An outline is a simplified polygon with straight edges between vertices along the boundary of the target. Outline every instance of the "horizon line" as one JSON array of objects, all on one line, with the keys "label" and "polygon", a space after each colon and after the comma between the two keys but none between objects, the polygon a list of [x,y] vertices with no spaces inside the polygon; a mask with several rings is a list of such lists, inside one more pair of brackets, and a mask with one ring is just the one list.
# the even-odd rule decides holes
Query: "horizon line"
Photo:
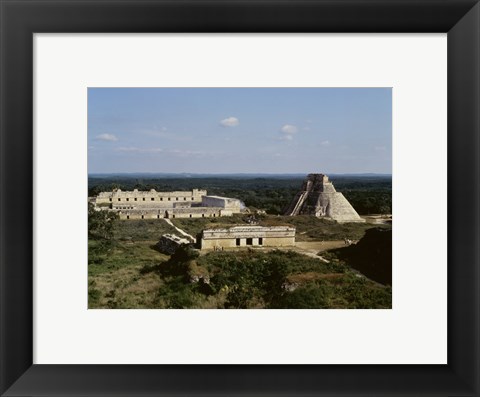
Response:
[{"label": "horizon line", "polygon": [[133,175],[137,174],[164,175],[303,175],[314,174],[335,175],[387,175],[392,176],[392,173],[382,172],[341,172],[343,173],[335,172],[294,172],[290,173],[282,172],[277,173],[269,172],[155,172],[147,171],[125,172],[120,171],[118,172],[96,172],[88,173],[88,176],[99,175]]}]

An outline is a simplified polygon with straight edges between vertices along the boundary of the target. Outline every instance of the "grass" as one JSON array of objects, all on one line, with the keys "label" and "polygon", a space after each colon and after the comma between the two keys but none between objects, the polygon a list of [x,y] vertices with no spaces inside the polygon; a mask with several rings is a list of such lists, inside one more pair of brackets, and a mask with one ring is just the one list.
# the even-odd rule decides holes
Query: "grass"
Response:
[{"label": "grass", "polygon": [[[153,248],[158,241],[150,240],[152,241],[139,241],[134,243],[126,242],[117,242],[106,252],[101,257],[102,260],[95,263],[90,263],[89,268],[89,275],[95,275],[116,270],[127,267],[138,265],[143,266],[151,263],[165,260],[169,258],[168,256],[160,253]],[[89,251],[95,248],[97,241],[89,241]]]},{"label": "grass", "polygon": [[154,240],[158,241],[163,234],[170,233],[178,233],[175,229],[168,224],[162,219],[150,219],[148,220],[117,220],[115,225],[114,236],[115,240],[136,241],[147,241]]},{"label": "grass", "polygon": [[89,240],[89,265],[88,269],[89,285],[89,308],[139,308],[154,307],[158,291],[163,282],[157,273],[149,272],[141,272],[141,270],[149,266],[153,267],[169,259],[169,257],[157,251],[154,247],[163,233],[176,233],[175,229],[162,220],[117,220],[115,224],[114,239],[110,246],[106,249],[101,247],[102,242]]},{"label": "grass", "polygon": [[[138,241],[134,243],[124,242],[117,242],[103,257],[103,262],[90,264],[88,269],[89,289],[89,308],[144,308],[153,307],[157,292],[163,283],[158,274],[152,272],[144,273],[142,269],[168,260],[169,256],[160,253],[153,248],[156,241]],[[96,242],[89,241],[89,250],[95,246]]]},{"label": "grass", "polygon": [[144,308],[154,308],[158,290],[164,285],[162,280],[156,273],[150,273],[142,275],[140,273],[141,266],[133,266],[116,270],[111,272],[89,277],[89,309],[102,308],[123,308],[127,309]]}]

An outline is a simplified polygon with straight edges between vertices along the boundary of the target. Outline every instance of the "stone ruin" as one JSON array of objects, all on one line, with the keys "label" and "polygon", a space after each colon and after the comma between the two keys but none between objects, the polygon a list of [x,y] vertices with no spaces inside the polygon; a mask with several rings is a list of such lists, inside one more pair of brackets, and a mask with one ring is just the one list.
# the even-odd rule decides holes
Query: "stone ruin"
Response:
[{"label": "stone ruin", "polygon": [[342,193],[336,191],[333,185],[329,180],[327,175],[321,174],[309,174],[303,184],[302,189],[294,198],[285,212],[286,216],[307,215],[313,215],[317,217],[330,218],[340,223],[351,222],[366,222],[361,218]]},{"label": "stone ruin", "polygon": [[161,236],[161,237],[158,243],[157,242],[157,247],[160,252],[172,255],[182,245],[187,245],[192,243],[188,239],[182,238],[174,234],[165,234]]},{"label": "stone ruin", "polygon": [[100,192],[97,197],[89,198],[89,201],[94,204],[96,209],[103,210],[114,211],[118,213],[120,219],[149,219],[172,218],[195,218],[229,216],[243,211],[245,206],[241,200],[233,198],[208,195],[206,190],[194,189],[190,191],[157,192],[154,188],[148,191],[140,191],[136,189],[132,191],[123,191],[118,188],[111,192]]}]

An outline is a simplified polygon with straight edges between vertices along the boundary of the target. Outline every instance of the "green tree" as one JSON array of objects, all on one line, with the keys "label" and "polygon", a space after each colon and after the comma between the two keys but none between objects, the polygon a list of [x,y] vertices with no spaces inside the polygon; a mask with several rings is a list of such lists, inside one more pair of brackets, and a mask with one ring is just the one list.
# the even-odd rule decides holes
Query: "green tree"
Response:
[{"label": "green tree", "polygon": [[179,246],[171,257],[171,262],[186,262],[195,259],[199,256],[199,252],[191,247],[189,244],[183,244]]},{"label": "green tree", "polygon": [[109,211],[101,210],[96,210],[93,204],[89,203],[88,206],[88,234],[90,239],[94,240],[113,241],[114,223],[117,218],[118,218],[117,214]]}]

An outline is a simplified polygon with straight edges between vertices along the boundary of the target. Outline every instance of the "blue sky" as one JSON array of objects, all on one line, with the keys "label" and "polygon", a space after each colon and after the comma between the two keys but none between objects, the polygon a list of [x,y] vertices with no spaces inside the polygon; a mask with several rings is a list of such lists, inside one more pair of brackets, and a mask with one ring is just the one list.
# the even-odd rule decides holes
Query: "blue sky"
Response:
[{"label": "blue sky", "polygon": [[146,172],[229,173],[391,173],[392,161],[392,103],[391,88],[88,88],[88,173]]}]

